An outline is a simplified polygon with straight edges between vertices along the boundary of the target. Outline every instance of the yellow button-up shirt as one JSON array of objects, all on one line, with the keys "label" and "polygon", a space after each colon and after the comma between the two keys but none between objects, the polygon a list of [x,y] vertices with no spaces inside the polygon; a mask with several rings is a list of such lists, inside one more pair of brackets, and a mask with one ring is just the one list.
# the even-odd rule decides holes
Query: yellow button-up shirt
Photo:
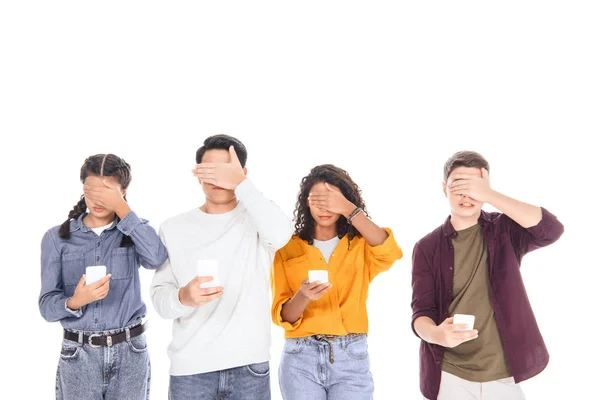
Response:
[{"label": "yellow button-up shirt", "polygon": [[[274,323],[284,328],[286,338],[296,338],[310,336],[317,334],[344,335],[351,333],[368,333],[367,301],[369,284],[378,273],[388,270],[402,255],[402,251],[396,242],[390,229],[384,228],[389,236],[380,246],[370,246],[363,237],[354,237],[348,250],[348,239],[345,235],[338,244],[327,263],[318,248],[312,246],[297,236],[293,236],[286,246],[276,253],[271,275],[271,283],[273,296],[272,309],[272,318]],[[299,289],[302,281],[308,278],[308,270],[327,270],[332,287],[319,299],[310,303],[300,318],[293,324],[283,321],[281,315],[283,304],[292,298]]]}]

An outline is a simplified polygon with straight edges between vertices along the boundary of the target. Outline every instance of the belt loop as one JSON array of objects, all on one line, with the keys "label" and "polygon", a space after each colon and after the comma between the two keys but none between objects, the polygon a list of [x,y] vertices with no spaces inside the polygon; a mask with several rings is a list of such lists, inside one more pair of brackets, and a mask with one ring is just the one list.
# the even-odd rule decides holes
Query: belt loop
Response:
[{"label": "belt loop", "polygon": [[78,334],[78,346],[81,347],[83,346],[83,342],[84,338],[83,340],[84,334],[83,336],[83,331],[79,331]]},{"label": "belt loop", "polygon": [[131,338],[130,329],[128,328],[125,329],[126,336],[126,340],[129,344]]}]

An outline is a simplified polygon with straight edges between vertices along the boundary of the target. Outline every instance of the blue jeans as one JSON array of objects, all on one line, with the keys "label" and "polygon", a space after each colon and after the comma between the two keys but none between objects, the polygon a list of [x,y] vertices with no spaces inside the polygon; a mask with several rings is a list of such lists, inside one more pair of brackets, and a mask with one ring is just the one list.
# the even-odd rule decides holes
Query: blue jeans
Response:
[{"label": "blue jeans", "polygon": [[[87,343],[72,341],[63,339],[62,349],[59,362],[56,381],[56,400],[63,400],[145,400],[149,399],[150,383],[150,362],[145,335],[143,334],[109,347],[92,347]],[[118,329],[110,333],[119,333]]]},{"label": "blue jeans", "polygon": [[363,335],[339,337],[325,341],[310,337],[295,339],[286,339],[279,369],[279,383],[284,400],[369,400],[373,399],[374,385],[370,369],[367,341],[367,336]]},{"label": "blue jeans", "polygon": [[270,390],[270,380],[269,361],[220,371],[192,375],[176,376],[170,376],[169,395],[169,400],[267,400],[271,399]]}]

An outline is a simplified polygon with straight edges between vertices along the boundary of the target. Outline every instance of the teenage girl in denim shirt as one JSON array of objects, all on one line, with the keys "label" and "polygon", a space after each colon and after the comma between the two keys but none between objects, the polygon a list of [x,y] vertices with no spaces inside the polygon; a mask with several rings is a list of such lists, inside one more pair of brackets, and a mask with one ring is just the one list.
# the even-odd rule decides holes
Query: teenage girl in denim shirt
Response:
[{"label": "teenage girl in denim shirt", "polygon": [[[167,252],[153,228],[131,210],[125,198],[126,190],[131,180],[130,165],[113,154],[97,154],[86,159],[80,172],[84,195],[75,206],[64,223],[49,230],[42,239],[41,275],[42,283],[39,305],[42,316],[49,322],[60,321],[65,331],[57,374],[56,399],[148,399],[150,386],[150,364],[142,320],[146,313],[146,307],[141,298],[139,270],[140,264],[149,269],[156,269],[167,259]],[[86,284],[86,266],[106,265],[107,275],[94,283]]]}]

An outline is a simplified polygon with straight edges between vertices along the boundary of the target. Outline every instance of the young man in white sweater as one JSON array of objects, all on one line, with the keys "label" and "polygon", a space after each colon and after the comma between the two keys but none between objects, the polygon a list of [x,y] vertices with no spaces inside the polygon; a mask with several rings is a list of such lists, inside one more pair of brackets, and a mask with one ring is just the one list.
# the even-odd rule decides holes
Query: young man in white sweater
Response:
[{"label": "young man in white sweater", "polygon": [[[151,289],[152,301],[158,313],[164,318],[173,319],[173,339],[167,352],[171,360],[169,398],[173,400],[226,398],[230,400],[270,400],[269,358],[270,338],[270,319],[269,274],[275,252],[286,244],[292,235],[292,223],[279,207],[264,197],[246,177],[247,148],[238,140],[225,134],[208,137],[196,154],[197,165],[193,172],[201,184],[206,197],[205,205],[164,221],[160,229],[160,236],[169,253],[168,259],[155,274]],[[205,269],[210,264],[214,270]]]}]

